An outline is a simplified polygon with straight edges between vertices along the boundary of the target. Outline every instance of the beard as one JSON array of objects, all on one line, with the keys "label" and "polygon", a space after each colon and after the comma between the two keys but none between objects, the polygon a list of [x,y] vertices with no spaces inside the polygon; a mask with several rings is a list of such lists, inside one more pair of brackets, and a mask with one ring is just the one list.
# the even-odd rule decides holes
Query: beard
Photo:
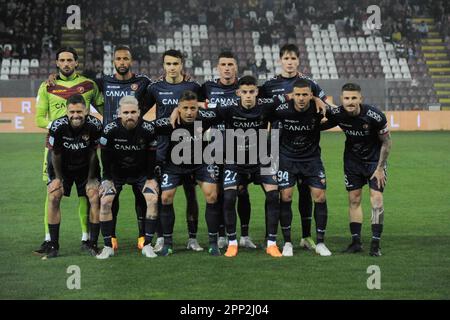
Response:
[{"label": "beard", "polygon": [[72,69],[68,71],[63,69],[59,69],[60,73],[66,77],[70,77],[75,71],[75,69]]},{"label": "beard", "polygon": [[129,67],[127,68],[128,67],[119,68],[115,67],[117,73],[121,75],[122,76],[128,73],[130,69]]},{"label": "beard", "polygon": [[133,120],[127,120],[125,123],[125,127],[128,129],[132,129],[136,127],[137,122]]},{"label": "beard", "polygon": [[84,123],[84,119],[82,118],[71,118],[69,119],[72,127],[74,128],[78,128],[82,127]]}]

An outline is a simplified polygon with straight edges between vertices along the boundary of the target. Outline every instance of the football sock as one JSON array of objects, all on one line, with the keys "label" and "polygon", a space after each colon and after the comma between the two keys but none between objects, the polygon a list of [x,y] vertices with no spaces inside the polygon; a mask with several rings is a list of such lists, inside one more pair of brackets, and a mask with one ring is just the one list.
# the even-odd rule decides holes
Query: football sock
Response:
[{"label": "football sock", "polygon": [[157,219],[155,218],[146,218],[145,221],[145,239],[144,246],[149,244],[151,243],[156,229],[157,223]]},{"label": "football sock", "polygon": [[49,241],[51,240],[48,225],[48,198],[47,194],[45,200],[44,213],[44,217],[45,235],[45,241]]},{"label": "football sock", "polygon": [[241,236],[248,236],[249,225],[251,210],[251,206],[250,202],[249,195],[247,188],[238,191],[238,200],[237,209],[240,220],[241,226]]},{"label": "football sock", "polygon": [[292,201],[284,202],[286,201],[281,201],[280,206],[280,224],[284,240],[284,242],[292,242],[291,239],[291,233],[292,213],[292,208],[291,210]]},{"label": "football sock", "polygon": [[327,205],[326,201],[322,203],[319,203],[315,202],[314,205],[314,216],[316,224],[316,231],[317,243],[321,243],[324,242],[324,237],[327,224]]},{"label": "football sock", "polygon": [[268,237],[268,220],[267,211],[268,213],[267,206],[267,201],[265,201],[264,213],[265,223],[265,237],[266,241]]},{"label": "football sock", "polygon": [[50,235],[50,239],[51,245],[55,247],[57,249],[59,249],[59,233],[60,225],[59,223],[57,224],[48,224],[48,227]]},{"label": "football sock", "polygon": [[218,196],[218,200],[219,218],[218,216],[219,222],[219,228],[218,230],[220,238],[225,236],[225,220],[223,207],[224,203],[223,196],[223,191],[222,189]]},{"label": "football sock", "polygon": [[116,232],[117,218],[119,210],[119,197],[117,193],[112,204],[112,214],[113,220],[112,218],[113,223],[112,226],[111,235],[112,237],[116,237]]},{"label": "football sock", "polygon": [[140,237],[144,236],[145,232],[145,218],[147,207],[145,199],[140,189],[133,186],[133,190],[135,199],[135,208],[137,219],[138,228],[139,236]]},{"label": "football sock", "polygon": [[217,203],[212,204],[206,203],[205,217],[208,229],[209,243],[217,243],[217,239],[219,222],[220,211],[219,210],[219,204]]},{"label": "football sock", "polygon": [[104,245],[110,247],[112,247],[112,241],[111,241],[113,225],[113,220],[110,220],[106,221],[102,221],[100,222],[100,226],[104,241]]},{"label": "football sock", "polygon": [[230,241],[236,240],[236,224],[237,220],[236,211],[236,207],[235,209],[237,194],[237,190],[224,190],[224,208],[226,228],[227,236]]},{"label": "football sock", "polygon": [[298,189],[299,193],[299,198],[298,209],[300,213],[301,218],[302,232],[302,238],[306,238],[311,236],[312,209],[312,200],[310,192],[309,186],[304,183],[300,184],[297,184]]},{"label": "football sock", "polygon": [[197,200],[195,187],[194,185],[185,183],[184,185],[183,185],[186,198],[186,216],[188,221],[198,221],[199,213],[198,201]]},{"label": "football sock", "polygon": [[174,227],[175,219],[174,209],[173,204],[162,204],[161,209],[161,222],[163,231],[164,243],[166,245],[172,245],[172,236]]},{"label": "football sock", "polygon": [[380,240],[383,229],[383,224],[373,224],[371,225],[372,233],[372,239],[375,240]]},{"label": "football sock", "polygon": [[97,245],[100,229],[100,224],[98,223],[94,223],[90,222],[90,235],[89,240],[91,244],[93,244]]},{"label": "football sock", "polygon": [[352,237],[352,242],[361,243],[361,231],[362,225],[361,223],[351,222],[350,225],[350,230]]},{"label": "football sock", "polygon": [[188,234],[190,239],[195,239],[197,234],[198,226],[198,218],[197,220],[191,221],[192,220],[187,220]]},{"label": "football sock", "polygon": [[272,191],[266,192],[265,196],[266,196],[267,217],[268,237],[267,239],[271,241],[276,241],[276,238],[279,220],[279,213],[280,209],[279,198],[279,190],[274,190]]},{"label": "football sock", "polygon": [[89,210],[88,201],[87,197],[83,196],[82,197],[78,197],[79,202],[78,203],[78,211],[80,222],[82,233],[82,240],[87,242],[88,238],[88,230]]},{"label": "football sock", "polygon": [[[162,237],[163,235],[163,233],[161,221],[160,214],[158,215],[157,219],[156,232],[158,237]],[[162,205],[159,197],[158,202],[158,213],[160,213],[162,210]]]}]

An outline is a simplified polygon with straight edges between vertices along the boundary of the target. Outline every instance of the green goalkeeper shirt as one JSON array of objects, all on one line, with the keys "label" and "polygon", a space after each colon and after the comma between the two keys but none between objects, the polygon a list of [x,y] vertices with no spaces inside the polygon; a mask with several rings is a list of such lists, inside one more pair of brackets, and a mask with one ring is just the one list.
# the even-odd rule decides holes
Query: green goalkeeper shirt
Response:
[{"label": "green goalkeeper shirt", "polygon": [[74,73],[69,78],[59,73],[59,75],[55,82],[55,86],[48,87],[44,81],[40,86],[36,101],[36,123],[39,128],[48,128],[48,125],[54,120],[66,115],[66,100],[71,96],[75,94],[80,94],[84,97],[87,107],[91,104],[101,113],[103,112],[104,99],[95,82],[81,75]]}]

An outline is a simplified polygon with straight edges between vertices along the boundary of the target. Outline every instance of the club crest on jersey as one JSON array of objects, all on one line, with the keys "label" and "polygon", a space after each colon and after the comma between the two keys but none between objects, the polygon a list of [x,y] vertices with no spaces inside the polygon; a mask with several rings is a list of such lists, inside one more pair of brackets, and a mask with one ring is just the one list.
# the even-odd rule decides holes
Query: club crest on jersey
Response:
[{"label": "club crest on jersey", "polygon": [[77,88],[77,92],[81,94],[84,93],[85,90],[84,87],[80,87],[82,86],[78,87]]},{"label": "club crest on jersey", "polygon": [[368,116],[379,122],[381,122],[382,119],[380,115],[373,111],[369,109],[367,112],[367,116]]},{"label": "club crest on jersey", "polygon": [[82,137],[83,140],[88,141],[89,139],[89,135],[87,134],[83,134]]},{"label": "club crest on jersey", "polygon": [[362,128],[363,126],[363,129],[368,129],[369,127],[369,125],[367,124],[363,124]]},{"label": "club crest on jersey", "polygon": [[138,88],[138,84],[135,84],[135,83],[131,85],[131,90],[136,91]]},{"label": "club crest on jersey", "polygon": [[215,180],[218,176],[218,167],[214,165],[208,165],[207,170],[207,171],[210,175],[211,178]]}]

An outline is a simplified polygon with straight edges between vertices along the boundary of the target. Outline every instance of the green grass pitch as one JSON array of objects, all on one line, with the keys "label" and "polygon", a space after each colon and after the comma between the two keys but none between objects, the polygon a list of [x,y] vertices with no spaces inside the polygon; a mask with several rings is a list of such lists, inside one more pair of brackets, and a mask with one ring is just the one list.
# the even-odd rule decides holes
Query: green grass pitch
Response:
[{"label": "green grass pitch", "polygon": [[[43,241],[43,212],[45,185],[41,180],[44,134],[0,134],[0,244],[0,299],[295,299],[448,299],[450,295],[450,217],[449,213],[450,149],[450,132],[402,133],[393,132],[393,145],[388,171],[388,184],[385,194],[385,227],[382,239],[382,257],[376,258],[367,255],[370,238],[370,209],[367,186],[363,193],[364,211],[363,240],[365,250],[364,254],[346,255],[339,252],[349,244],[347,197],[343,182],[342,155],[345,136],[341,133],[324,133],[322,137],[323,158],[327,174],[329,218],[326,241],[334,256],[321,258],[299,248],[300,226],[295,197],[293,208],[294,216],[293,225],[294,257],[274,259],[266,255],[263,250],[241,250],[236,258],[211,257],[205,252],[187,252],[184,246],[187,238],[184,195],[179,190],[176,199],[175,255],[146,260],[136,248],[137,229],[131,190],[127,186],[122,195],[118,226],[119,251],[115,257],[105,261],[99,261],[80,252],[80,229],[76,207],[76,197],[62,199],[61,257],[45,262],[30,253]],[[250,234],[256,242],[261,243],[264,231],[263,196],[259,187],[250,187],[252,210]],[[80,266],[81,273],[81,290],[68,290],[66,283],[68,277],[67,268],[72,265]],[[380,266],[381,273],[381,290],[369,290],[366,284],[368,277],[367,268],[372,265]],[[198,191],[200,206],[199,240],[206,248],[207,242],[203,198]]]}]

